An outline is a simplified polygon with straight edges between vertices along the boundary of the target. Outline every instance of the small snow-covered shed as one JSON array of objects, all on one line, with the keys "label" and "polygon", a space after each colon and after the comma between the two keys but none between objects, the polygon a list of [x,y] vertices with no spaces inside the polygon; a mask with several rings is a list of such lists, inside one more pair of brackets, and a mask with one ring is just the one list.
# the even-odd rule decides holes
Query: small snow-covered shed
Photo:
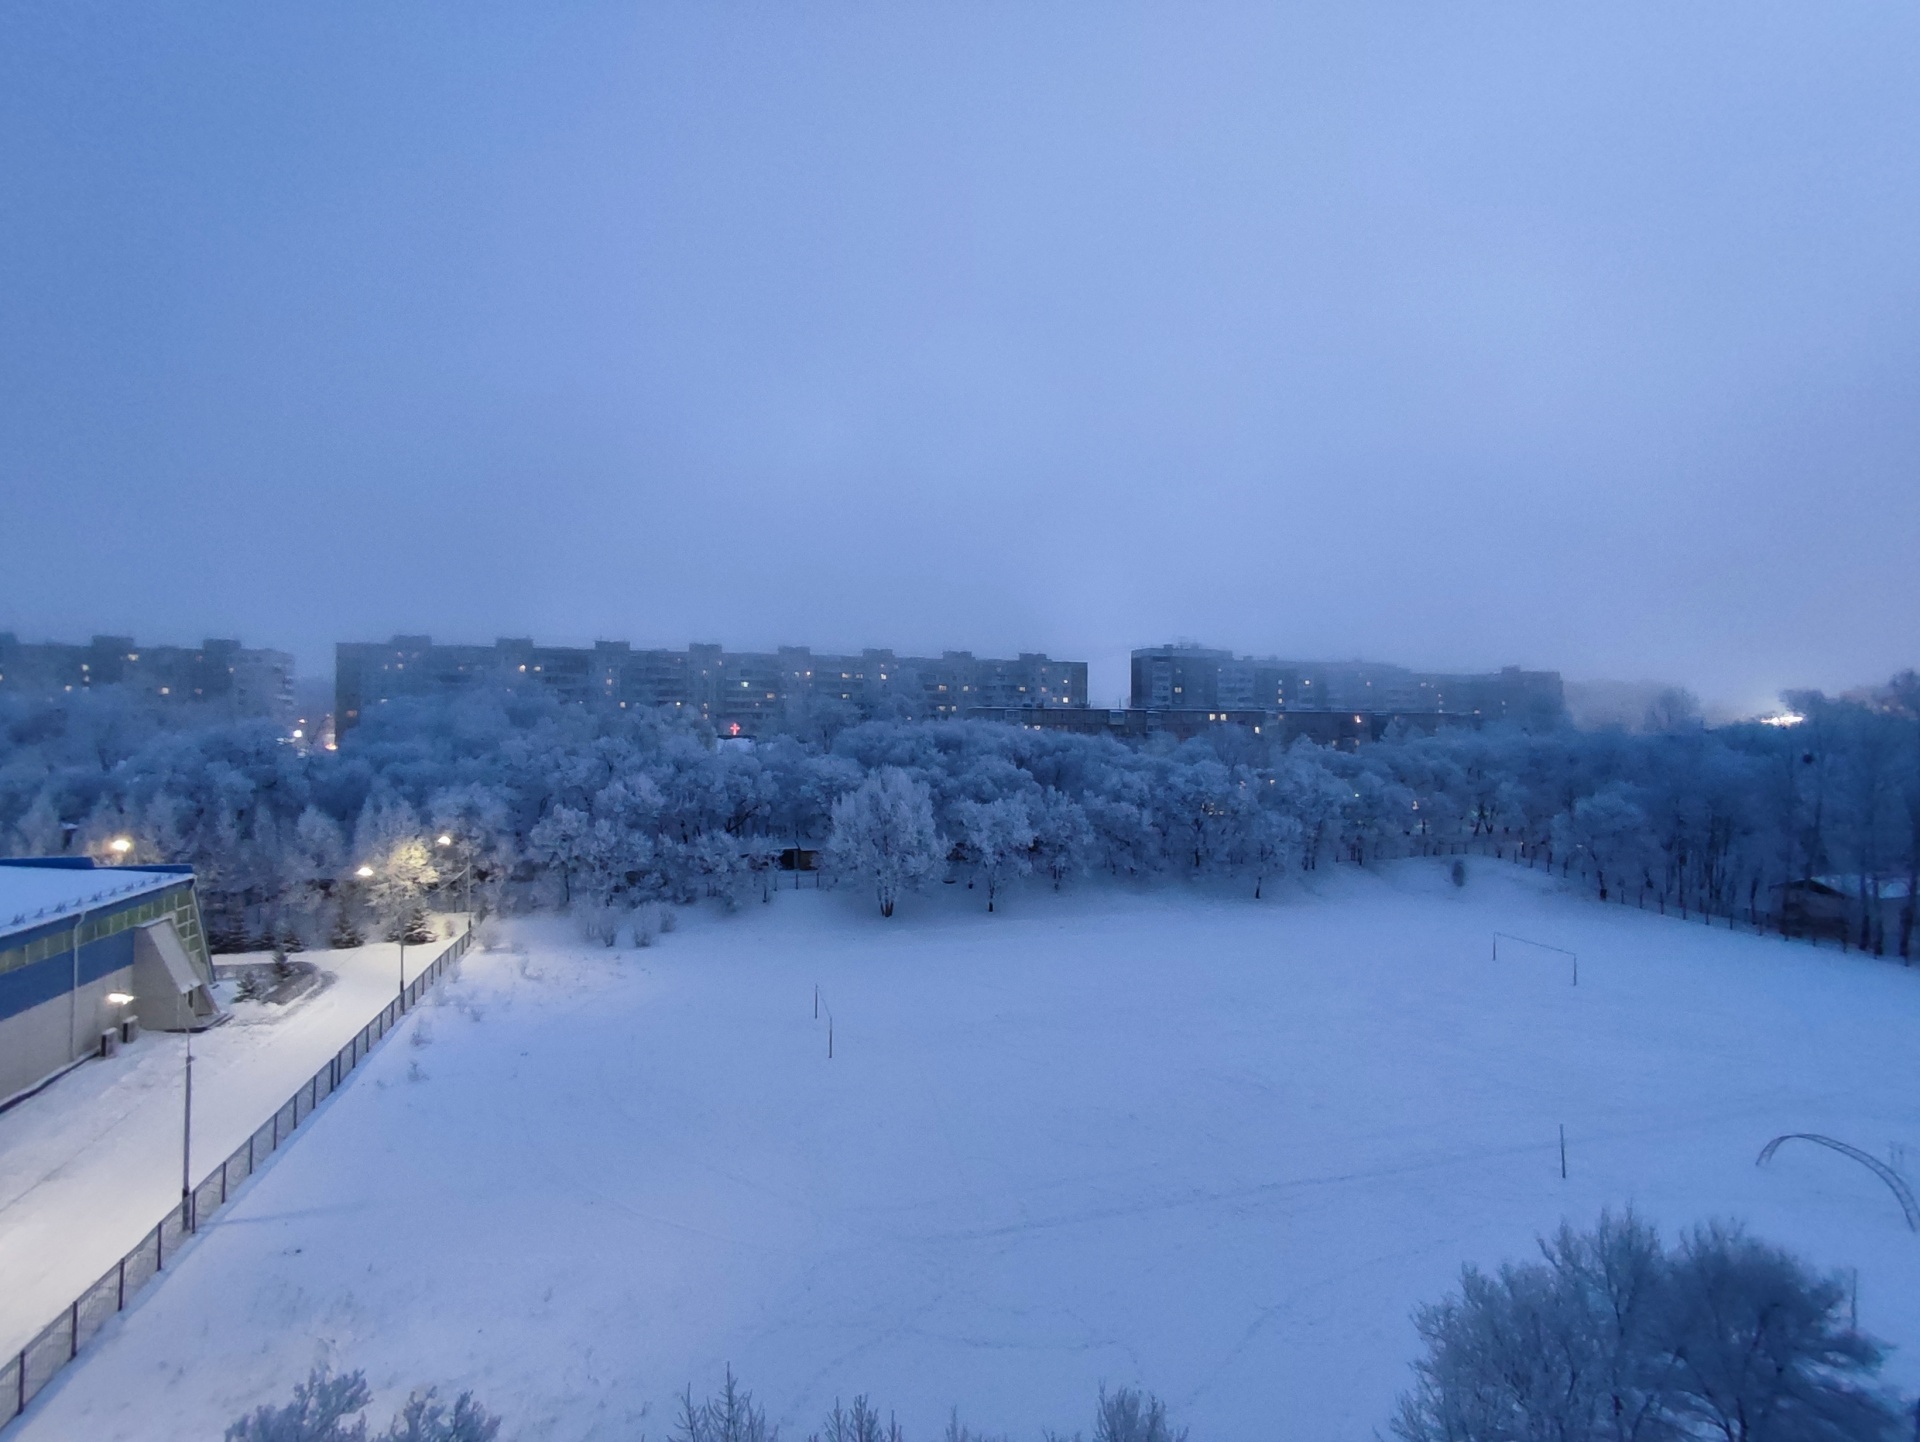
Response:
[{"label": "small snow-covered shed", "polygon": [[199,1030],[226,1019],[211,991],[213,975],[189,866],[95,866],[86,858],[0,859],[0,1104],[103,1049],[103,1037],[131,1017],[149,1029]]},{"label": "small snow-covered shed", "polygon": [[1903,880],[1842,874],[1806,877],[1777,886],[1779,920],[1784,932],[1795,935],[1846,938],[1858,930],[1863,920],[1883,907],[1903,906],[1909,891]]}]

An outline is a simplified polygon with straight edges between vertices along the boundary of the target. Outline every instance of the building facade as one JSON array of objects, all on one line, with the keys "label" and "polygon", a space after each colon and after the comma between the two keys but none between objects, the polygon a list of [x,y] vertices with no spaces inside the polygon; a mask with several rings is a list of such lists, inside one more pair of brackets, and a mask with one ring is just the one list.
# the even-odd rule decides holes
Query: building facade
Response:
[{"label": "building facade", "polygon": [[979,705],[1020,710],[1086,706],[1088,665],[1027,652],[1012,659],[979,658],[966,651],[946,651],[939,658],[903,656],[882,648],[842,656],[789,646],[770,652],[729,652],[717,645],[695,644],[682,650],[636,649],[626,642],[598,642],[590,647],[542,647],[527,639],[502,638],[490,646],[436,644],[428,636],[400,636],[385,643],[340,643],[336,649],[335,727],[344,736],[371,708],[398,698],[445,696],[488,685],[539,686],[566,702],[669,709],[744,735],[793,723],[808,716],[957,718]]},{"label": "building facade", "polygon": [[1138,649],[1132,653],[1131,708],[1156,712],[1356,713],[1372,716],[1453,718],[1464,722],[1512,721],[1535,727],[1555,726],[1565,715],[1564,687],[1559,673],[1509,667],[1483,674],[1426,673],[1384,663],[1287,661],[1276,658],[1236,657],[1231,653],[1187,644]]},{"label": "building facade", "polygon": [[94,867],[86,857],[0,861],[0,1103],[104,1049],[103,1037],[131,1017],[149,1029],[199,1030],[226,1018],[211,993],[213,977],[190,866]]},{"label": "building facade", "polygon": [[11,632],[0,632],[0,691],[46,701],[114,686],[170,707],[200,705],[237,717],[260,717],[284,724],[294,716],[294,658],[281,651],[245,647],[235,639],[207,639],[199,647],[141,646],[130,637],[99,635],[86,644],[23,643]]}]

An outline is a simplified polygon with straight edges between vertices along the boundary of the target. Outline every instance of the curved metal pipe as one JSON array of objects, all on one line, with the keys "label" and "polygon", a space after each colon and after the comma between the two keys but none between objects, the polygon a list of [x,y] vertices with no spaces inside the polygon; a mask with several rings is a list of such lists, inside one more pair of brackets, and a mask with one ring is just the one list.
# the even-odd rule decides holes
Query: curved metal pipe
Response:
[{"label": "curved metal pipe", "polygon": [[1782,1144],[1789,1140],[1805,1140],[1836,1151],[1857,1161],[1868,1168],[1887,1185],[1901,1205],[1910,1230],[1920,1232],[1920,1205],[1903,1179],[1886,1164],[1862,1150],[1824,1135],[1799,1133],[1779,1136],[1767,1143],[1756,1160],[1756,1166],[1766,1164]]}]

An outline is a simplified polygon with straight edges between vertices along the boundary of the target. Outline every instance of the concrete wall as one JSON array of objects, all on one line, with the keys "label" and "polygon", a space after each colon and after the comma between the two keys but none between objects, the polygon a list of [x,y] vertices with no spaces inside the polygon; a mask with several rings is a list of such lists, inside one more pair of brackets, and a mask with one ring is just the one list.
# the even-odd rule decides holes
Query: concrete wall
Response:
[{"label": "concrete wall", "polygon": [[[127,1009],[106,1002],[109,993],[132,991],[132,936],[125,933],[82,948],[82,983],[77,991],[72,988],[72,951],[53,957],[23,970],[60,972],[58,992],[24,1010],[0,1020],[0,1101],[30,1087],[78,1059],[95,1053],[101,1031],[116,1025]],[[125,965],[100,971],[113,955],[124,953]]]}]

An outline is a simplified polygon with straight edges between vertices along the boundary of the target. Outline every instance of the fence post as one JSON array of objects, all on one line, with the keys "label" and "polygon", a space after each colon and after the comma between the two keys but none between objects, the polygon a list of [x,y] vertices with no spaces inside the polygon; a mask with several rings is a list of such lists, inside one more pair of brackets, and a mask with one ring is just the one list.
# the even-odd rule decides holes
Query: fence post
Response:
[{"label": "fence post", "polygon": [[77,1357],[78,1341],[79,1301],[77,1298],[70,1306],[70,1338],[69,1361]]},{"label": "fence post", "polygon": [[123,1256],[118,1265],[116,1312],[124,1310],[125,1304],[125,1257]]}]

